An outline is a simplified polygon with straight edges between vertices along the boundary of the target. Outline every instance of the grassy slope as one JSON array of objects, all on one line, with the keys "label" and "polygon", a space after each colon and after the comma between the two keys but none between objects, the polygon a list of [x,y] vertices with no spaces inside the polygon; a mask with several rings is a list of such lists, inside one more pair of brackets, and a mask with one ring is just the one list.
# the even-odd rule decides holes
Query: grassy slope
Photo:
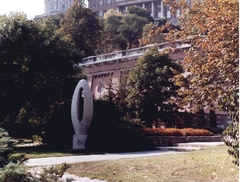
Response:
[{"label": "grassy slope", "polygon": [[93,178],[102,179],[107,181],[118,182],[122,181],[123,182],[179,182],[231,182],[238,181],[239,177],[238,167],[231,163],[232,158],[227,153],[227,146],[219,146],[198,151],[192,152],[173,155],[168,155],[156,157],[151,157],[131,159],[125,159],[110,161],[89,162],[74,164],[71,167],[67,172],[80,176],[85,176]]}]

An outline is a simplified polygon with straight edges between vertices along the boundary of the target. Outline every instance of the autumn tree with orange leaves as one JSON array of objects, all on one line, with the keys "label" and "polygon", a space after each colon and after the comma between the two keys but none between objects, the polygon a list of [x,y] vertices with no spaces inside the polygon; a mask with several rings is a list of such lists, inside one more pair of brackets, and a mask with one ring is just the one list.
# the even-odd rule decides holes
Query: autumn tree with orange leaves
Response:
[{"label": "autumn tree with orange leaves", "polygon": [[[229,146],[229,153],[235,158],[234,163],[239,165],[239,111],[239,54],[239,4],[238,0],[203,0],[193,1],[191,6],[184,0],[175,1],[165,0],[165,3],[171,4],[171,8],[173,15],[179,8],[181,11],[181,16],[179,20],[181,26],[181,30],[172,30],[166,35],[165,39],[174,46],[174,42],[177,40],[190,45],[187,55],[184,59],[183,62],[184,67],[187,74],[180,74],[175,77],[175,83],[185,89],[179,91],[180,104],[184,105],[189,102],[194,102],[197,106],[197,108],[205,108],[207,107],[211,109],[219,108],[228,112],[232,119],[232,122],[226,130],[224,135],[228,136],[224,140],[227,146]],[[162,27],[155,31],[150,32],[153,36],[161,32],[164,27]],[[148,43],[147,39],[143,40],[143,42]],[[171,29],[170,23],[167,28]]]}]

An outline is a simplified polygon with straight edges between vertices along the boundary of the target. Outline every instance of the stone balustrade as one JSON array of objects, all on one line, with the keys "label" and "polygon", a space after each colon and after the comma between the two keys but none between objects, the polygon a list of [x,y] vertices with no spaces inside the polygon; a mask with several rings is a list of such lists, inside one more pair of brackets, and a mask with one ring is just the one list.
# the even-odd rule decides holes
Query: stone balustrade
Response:
[{"label": "stone balustrade", "polygon": [[[136,48],[135,48],[127,50],[123,50],[110,53],[106,54],[103,54],[95,56],[91,56],[83,59],[83,62],[78,65],[81,66],[86,66],[100,63],[104,63],[110,61],[126,59],[135,59],[143,55],[149,48],[153,46],[153,44],[145,46],[142,47]],[[190,47],[188,44],[185,44],[180,41],[179,41],[175,43],[176,48],[179,49],[186,49]],[[159,51],[163,51],[164,49],[169,48],[169,44],[167,43],[161,43],[159,44],[158,45],[158,49]]]}]

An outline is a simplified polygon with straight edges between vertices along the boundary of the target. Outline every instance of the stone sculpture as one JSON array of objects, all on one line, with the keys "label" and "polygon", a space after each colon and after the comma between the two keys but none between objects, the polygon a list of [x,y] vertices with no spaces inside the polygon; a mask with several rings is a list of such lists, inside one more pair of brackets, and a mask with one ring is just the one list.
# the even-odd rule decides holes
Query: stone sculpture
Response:
[{"label": "stone sculpture", "polygon": [[82,79],[78,83],[75,89],[72,100],[71,109],[71,115],[73,126],[74,127],[75,135],[73,135],[73,149],[84,149],[87,138],[87,131],[91,124],[93,112],[93,96],[90,88],[86,80]]}]

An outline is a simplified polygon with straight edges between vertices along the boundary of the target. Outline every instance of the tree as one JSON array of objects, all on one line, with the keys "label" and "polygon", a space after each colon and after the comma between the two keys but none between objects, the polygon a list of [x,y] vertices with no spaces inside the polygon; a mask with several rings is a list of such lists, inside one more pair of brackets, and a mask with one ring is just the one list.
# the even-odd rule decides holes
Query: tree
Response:
[{"label": "tree", "polygon": [[164,54],[159,54],[157,46],[155,46],[148,51],[138,60],[136,66],[130,71],[129,78],[127,82],[128,94],[126,100],[128,103],[129,107],[133,108],[133,111],[137,113],[140,119],[145,122],[148,127],[152,126],[153,122],[157,120],[159,112],[163,111],[167,112],[172,111],[178,107],[171,101],[176,95],[179,87],[174,85],[173,79],[176,74],[183,72],[182,67],[171,59],[168,55]]},{"label": "tree", "polygon": [[[188,100],[194,101],[198,108],[211,107],[223,109],[228,112],[232,119],[230,126],[226,131],[226,134],[230,136],[230,141],[224,141],[229,147],[229,153],[235,157],[235,163],[238,163],[239,155],[238,142],[239,129],[238,125],[239,111],[238,105],[239,91],[239,18],[239,11],[238,0],[210,0],[208,1],[195,1],[190,8],[184,1],[178,1],[171,2],[173,13],[175,13],[177,9],[182,9],[182,15],[180,19],[181,23],[181,30],[173,30],[169,32],[166,38],[170,43],[174,43],[178,39],[183,41],[183,43],[187,43],[191,46],[186,57],[184,59],[183,63],[186,70],[189,73],[187,77],[183,75],[178,75],[176,78],[177,85],[186,87],[185,89],[179,93],[183,98],[182,103],[190,102]],[[186,86],[183,81],[186,80],[190,83]]]},{"label": "tree", "polygon": [[64,17],[61,21],[61,27],[63,28],[64,32],[70,35],[73,42],[75,46],[78,51],[83,51],[85,57],[95,55],[94,51],[97,47],[99,43],[99,39],[101,38],[101,32],[102,28],[98,17],[91,10],[91,9],[85,7],[82,1],[75,1],[75,3],[69,8]]},{"label": "tree", "polygon": [[143,26],[147,24],[147,19],[136,15],[134,14],[125,14],[122,19],[122,23],[119,27],[119,30],[122,35],[122,36],[126,42],[127,46],[128,46],[127,49],[129,49],[133,48],[133,45],[138,45],[138,39],[141,38],[142,34],[142,30]]},{"label": "tree", "polygon": [[34,134],[41,134],[43,124],[47,122],[52,115],[55,109],[71,101],[72,93],[78,80],[83,77],[81,69],[73,66],[81,60],[82,55],[75,51],[70,43],[60,34],[55,33],[57,28],[51,20],[42,20],[38,22],[27,20],[25,15],[16,13],[9,16],[0,16],[0,79],[1,83],[0,90],[0,105],[2,109],[0,114],[1,122],[13,137],[19,135],[28,137]]},{"label": "tree", "polygon": [[[42,172],[35,176],[30,172],[28,170],[27,166],[22,165],[26,162],[25,154],[17,155],[12,156],[13,152],[13,145],[17,142],[11,138],[8,133],[2,128],[0,128],[0,160],[0,181],[3,182],[11,182],[15,181],[28,182],[43,182],[41,181],[49,182],[54,181],[58,182],[62,182],[64,181],[59,179],[63,177],[64,172],[71,166],[69,164],[63,163],[60,168],[56,167],[44,168]],[[73,181],[72,177],[65,180],[70,182]]]},{"label": "tree", "polygon": [[122,24],[121,21],[123,14],[112,9],[108,11],[104,14],[103,24],[104,28],[104,30],[103,31],[101,44],[104,45],[99,48],[101,53],[108,53],[113,51],[114,50],[126,50],[127,44],[126,46],[126,41],[125,41],[123,36],[120,34],[119,30],[119,26]]},{"label": "tree", "polygon": [[145,40],[148,39],[148,44],[162,43],[167,41],[164,38],[164,34],[160,32],[157,34],[150,37],[149,36],[149,32],[151,32],[155,31],[160,27],[157,24],[153,23],[148,23],[150,24],[146,24],[143,28],[143,30],[142,39],[139,40],[140,44],[141,45],[145,45],[144,41],[141,40]]},{"label": "tree", "polygon": [[154,23],[154,20],[152,16],[151,15],[150,11],[144,8],[137,6],[130,6],[129,8],[128,6],[127,13],[131,14],[135,14],[140,17],[146,18],[149,22]]},{"label": "tree", "polygon": [[142,36],[143,26],[150,22],[149,21],[146,17],[149,17],[149,13],[148,11],[141,8],[132,7],[131,6],[129,11],[131,11],[124,14],[120,13],[114,10],[109,10],[108,12],[104,14],[104,29],[103,33],[104,35],[102,43],[103,44],[105,45],[102,49],[103,52],[110,52],[116,50],[126,50],[130,49],[139,45],[138,38],[139,40]]}]

